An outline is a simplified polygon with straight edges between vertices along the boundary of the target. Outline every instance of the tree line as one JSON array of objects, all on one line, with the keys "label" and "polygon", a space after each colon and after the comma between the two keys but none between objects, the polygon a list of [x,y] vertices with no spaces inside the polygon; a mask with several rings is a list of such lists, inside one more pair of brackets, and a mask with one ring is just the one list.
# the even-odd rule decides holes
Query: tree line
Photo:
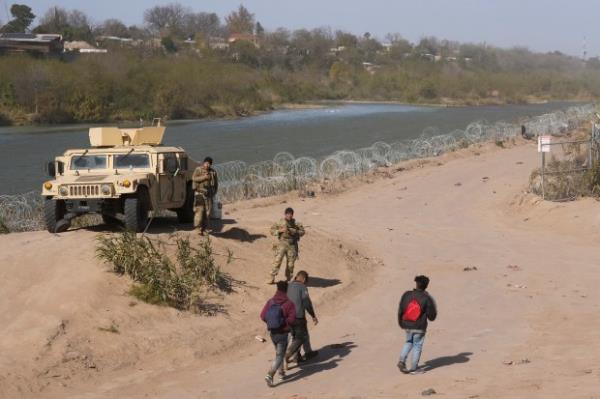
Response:
[{"label": "tree line", "polygon": [[[15,4],[10,9],[12,18],[0,28],[0,32],[59,33],[68,41],[83,41],[109,49],[109,53],[57,58],[9,54],[0,56],[0,123],[52,123],[118,121],[163,116],[170,118],[194,118],[245,115],[275,107],[281,104],[330,99],[390,100],[414,103],[473,104],[597,98],[600,93],[600,59],[585,61],[559,52],[536,53],[524,48],[503,49],[483,44],[460,43],[426,36],[413,44],[397,33],[378,39],[367,32],[361,35],[328,28],[289,30],[282,27],[268,32],[247,8],[241,6],[223,19],[213,13],[197,12],[176,3],[146,9],[143,26],[128,26],[116,18],[94,24],[82,11],[51,7],[39,18],[37,26],[31,26],[36,19],[32,9],[25,4]],[[128,39],[127,45],[122,41],[101,40],[107,37]]]}]

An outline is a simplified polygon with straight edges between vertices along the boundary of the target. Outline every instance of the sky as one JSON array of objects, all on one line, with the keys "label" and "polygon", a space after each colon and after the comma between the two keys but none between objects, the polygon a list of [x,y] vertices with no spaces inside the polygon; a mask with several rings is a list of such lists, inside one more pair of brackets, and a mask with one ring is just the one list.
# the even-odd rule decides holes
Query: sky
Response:
[{"label": "sky", "polygon": [[[524,46],[536,51],[559,51],[581,57],[585,46],[589,56],[600,56],[600,0],[366,0],[179,0],[178,2],[196,11],[215,12],[222,18],[243,3],[269,31],[283,26],[289,29],[322,27],[328,26],[335,30],[340,29],[357,34],[368,32],[383,40],[387,33],[398,33],[414,43],[424,36],[430,36],[463,42],[485,43],[502,47]],[[119,18],[127,24],[142,24],[144,10],[153,6],[173,2],[168,0],[23,0],[19,4],[26,4],[32,7],[34,14],[41,15],[50,7],[56,5],[70,9],[75,8],[85,12],[97,23],[108,18]],[[5,9],[15,1],[0,0],[0,20],[6,20]]]}]

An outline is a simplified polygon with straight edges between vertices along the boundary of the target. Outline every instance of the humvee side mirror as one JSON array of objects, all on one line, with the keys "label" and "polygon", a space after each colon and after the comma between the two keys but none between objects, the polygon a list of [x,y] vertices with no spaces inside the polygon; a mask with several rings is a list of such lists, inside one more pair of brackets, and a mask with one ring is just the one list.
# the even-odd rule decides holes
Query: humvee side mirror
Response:
[{"label": "humvee side mirror", "polygon": [[64,173],[64,162],[60,161],[57,162],[58,166],[58,173],[61,175],[65,174]]}]

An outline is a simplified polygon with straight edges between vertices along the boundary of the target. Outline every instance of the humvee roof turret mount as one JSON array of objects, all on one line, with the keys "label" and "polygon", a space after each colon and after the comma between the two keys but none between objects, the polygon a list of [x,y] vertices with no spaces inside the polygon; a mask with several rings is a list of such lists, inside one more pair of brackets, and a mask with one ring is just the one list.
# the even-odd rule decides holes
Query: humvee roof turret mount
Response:
[{"label": "humvee roof turret mount", "polygon": [[90,128],[89,133],[91,147],[86,149],[71,149],[48,164],[48,172],[52,179],[43,183],[44,211],[45,222],[49,232],[58,232],[66,230],[75,216],[88,213],[100,213],[107,224],[122,223],[128,229],[139,232],[146,228],[150,211],[170,210],[175,211],[181,223],[193,222],[194,193],[192,189],[192,174],[198,163],[189,157],[183,148],[161,145],[165,129],[160,120],[156,118],[151,126],[131,129],[111,127]]}]

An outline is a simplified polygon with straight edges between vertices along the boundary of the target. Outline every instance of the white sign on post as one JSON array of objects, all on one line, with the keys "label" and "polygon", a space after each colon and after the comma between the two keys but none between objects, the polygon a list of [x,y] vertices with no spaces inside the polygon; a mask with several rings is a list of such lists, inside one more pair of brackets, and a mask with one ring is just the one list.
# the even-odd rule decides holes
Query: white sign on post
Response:
[{"label": "white sign on post", "polygon": [[538,152],[550,152],[551,147],[550,142],[551,144],[551,136],[538,136]]}]

